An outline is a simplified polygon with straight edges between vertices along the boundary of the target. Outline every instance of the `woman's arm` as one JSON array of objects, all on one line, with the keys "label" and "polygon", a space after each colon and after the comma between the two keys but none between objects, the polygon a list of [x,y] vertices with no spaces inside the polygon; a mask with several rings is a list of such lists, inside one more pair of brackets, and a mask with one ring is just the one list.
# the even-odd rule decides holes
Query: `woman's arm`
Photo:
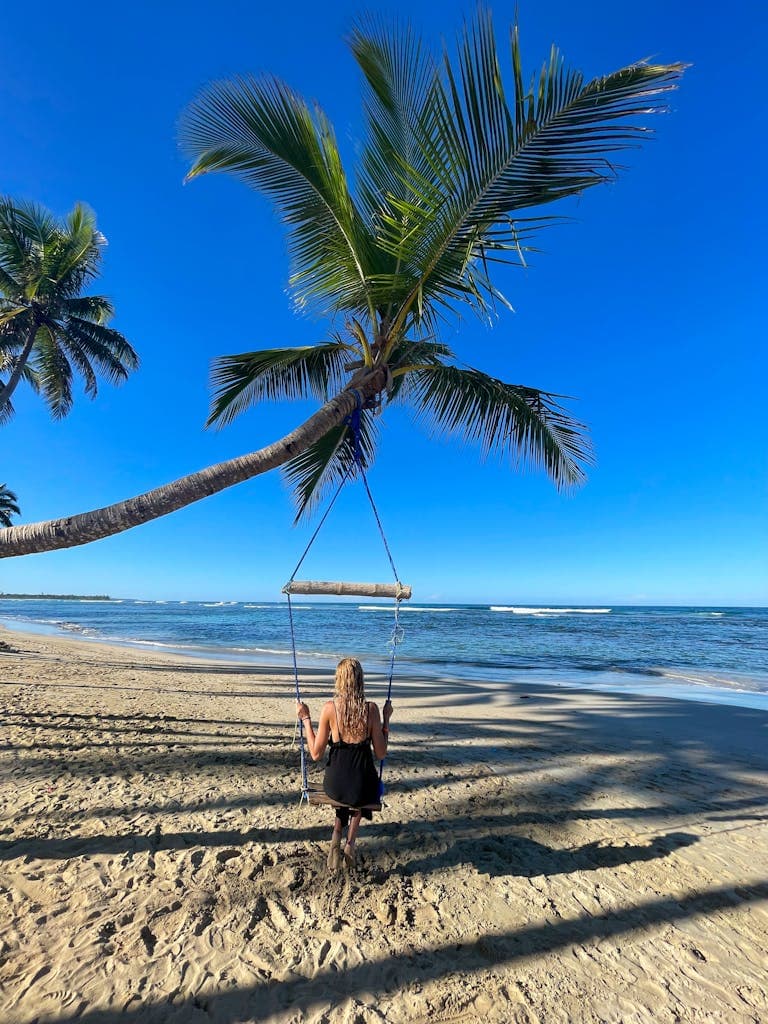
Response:
[{"label": "woman's arm", "polygon": [[391,702],[387,701],[384,706],[384,725],[382,722],[378,706],[375,702],[371,704],[371,734],[374,751],[377,758],[382,759],[386,757],[388,746],[388,737],[389,729],[388,725],[392,712],[392,707]]},{"label": "woman's arm", "polygon": [[330,737],[330,716],[329,709],[332,704],[329,700],[324,706],[321,712],[317,733],[315,734],[308,707],[304,702],[297,702],[297,716],[301,719],[306,732],[307,748],[314,762],[323,756]]}]

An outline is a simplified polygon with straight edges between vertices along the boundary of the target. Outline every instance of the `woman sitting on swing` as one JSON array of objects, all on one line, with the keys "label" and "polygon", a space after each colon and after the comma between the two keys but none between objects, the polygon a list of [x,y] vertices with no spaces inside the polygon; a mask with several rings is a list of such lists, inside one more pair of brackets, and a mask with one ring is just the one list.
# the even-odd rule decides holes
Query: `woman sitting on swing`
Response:
[{"label": "woman sitting on swing", "polygon": [[371,749],[380,760],[387,754],[389,723],[392,713],[391,701],[386,701],[383,711],[383,724],[377,704],[365,701],[363,669],[358,659],[346,658],[339,662],[336,670],[334,699],[326,702],[321,712],[316,735],[313,728],[307,704],[297,702],[297,712],[306,729],[308,751],[314,761],[320,760],[329,744],[330,748],[324,779],[324,791],[333,800],[345,806],[336,808],[336,817],[327,861],[329,869],[337,870],[342,860],[341,842],[343,828],[348,827],[346,843],[343,849],[343,860],[346,868],[355,864],[355,841],[362,816],[371,819],[372,814],[364,805],[379,803],[379,781]]}]

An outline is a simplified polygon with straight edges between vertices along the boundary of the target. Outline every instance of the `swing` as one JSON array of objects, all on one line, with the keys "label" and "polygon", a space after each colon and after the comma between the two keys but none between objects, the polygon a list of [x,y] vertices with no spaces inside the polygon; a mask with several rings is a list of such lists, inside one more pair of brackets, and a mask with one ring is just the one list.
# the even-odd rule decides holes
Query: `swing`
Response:
[{"label": "swing", "polygon": [[[412,597],[411,587],[400,582],[375,503],[369,487],[361,456],[360,439],[360,421],[362,406],[362,396],[356,389],[357,408],[345,421],[353,433],[355,460],[348,468],[292,574],[281,592],[286,595],[289,618],[296,700],[301,701],[294,625],[291,601],[291,595],[328,595],[374,597],[392,597],[394,601],[394,623],[390,643],[392,648],[388,677],[387,702],[391,699],[396,649],[403,635],[399,622],[400,603]],[[355,466],[360,473],[394,577],[395,583],[369,583],[365,582],[296,580],[295,577],[350,475]],[[299,718],[298,724],[301,767],[301,788],[300,805],[304,800],[313,805],[329,805],[342,808],[347,806],[327,796],[323,790],[309,790],[303,721]],[[379,802],[350,809],[354,811],[362,810],[380,811],[382,806],[384,758],[379,765]]]}]

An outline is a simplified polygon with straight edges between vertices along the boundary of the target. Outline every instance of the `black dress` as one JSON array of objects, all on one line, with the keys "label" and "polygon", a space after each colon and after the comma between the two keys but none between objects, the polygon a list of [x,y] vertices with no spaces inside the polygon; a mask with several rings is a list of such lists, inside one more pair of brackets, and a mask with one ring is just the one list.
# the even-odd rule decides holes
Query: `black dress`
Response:
[{"label": "black dress", "polygon": [[[332,799],[346,806],[356,808],[379,802],[379,781],[373,757],[370,732],[367,738],[356,743],[349,743],[343,740],[339,728],[339,742],[330,741],[328,759],[324,777],[324,791]],[[369,819],[372,813],[363,811],[364,816]],[[339,719],[337,714],[337,729]]]}]

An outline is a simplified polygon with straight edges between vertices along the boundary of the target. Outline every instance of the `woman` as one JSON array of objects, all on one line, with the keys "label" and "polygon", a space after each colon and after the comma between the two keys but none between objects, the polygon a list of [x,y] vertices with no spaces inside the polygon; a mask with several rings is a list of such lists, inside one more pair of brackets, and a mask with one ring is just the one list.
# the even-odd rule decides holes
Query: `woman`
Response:
[{"label": "woman", "polygon": [[324,779],[324,790],[328,797],[346,806],[337,809],[327,864],[333,871],[339,867],[342,859],[341,845],[342,831],[348,826],[347,839],[343,851],[344,866],[351,867],[355,861],[355,842],[362,815],[370,820],[372,811],[362,809],[364,805],[379,802],[379,781],[372,754],[382,760],[387,754],[389,723],[392,713],[391,701],[386,701],[383,711],[383,724],[377,704],[365,701],[363,669],[358,659],[344,658],[337,666],[335,678],[335,696],[322,709],[316,734],[306,703],[298,702],[297,713],[306,730],[308,752],[314,761],[320,760],[329,744],[330,748]]}]

